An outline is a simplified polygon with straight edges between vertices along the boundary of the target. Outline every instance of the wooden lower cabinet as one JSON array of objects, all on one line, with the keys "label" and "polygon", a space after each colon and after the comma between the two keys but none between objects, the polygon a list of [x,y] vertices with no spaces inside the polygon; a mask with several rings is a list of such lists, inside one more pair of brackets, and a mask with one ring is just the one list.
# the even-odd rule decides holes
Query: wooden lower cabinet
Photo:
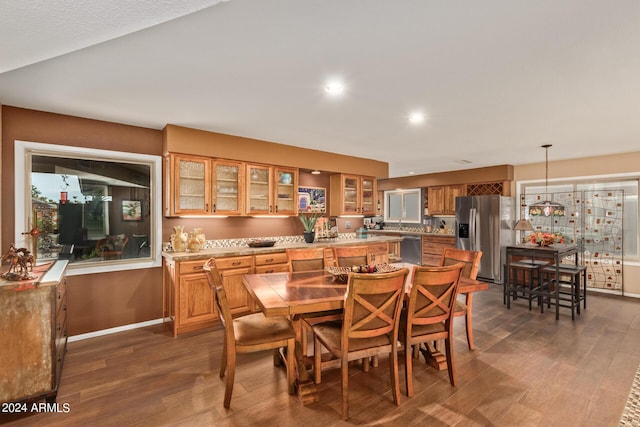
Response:
[{"label": "wooden lower cabinet", "polygon": [[[163,258],[164,316],[165,322],[175,336],[188,332],[207,328],[219,323],[219,316],[215,306],[213,292],[210,287],[203,267],[207,259],[175,261],[170,258]],[[232,315],[239,315],[256,311],[257,307],[243,284],[243,274],[262,273],[288,272],[286,251],[273,253],[216,258],[216,265],[221,276]],[[385,243],[369,244],[369,262],[378,264],[389,262],[389,245]],[[332,247],[324,248],[326,265],[333,265],[334,261]]]},{"label": "wooden lower cabinet", "polygon": [[[166,322],[174,336],[187,332],[203,329],[219,323],[219,317],[215,306],[213,292],[209,284],[203,268],[208,259],[202,259],[190,261],[173,261],[164,259],[164,310]],[[232,314],[239,314],[248,312],[253,310],[253,305],[242,282],[242,275],[254,272],[254,263],[253,256],[242,256],[240,257],[230,257],[216,258],[216,264],[221,275]]]},{"label": "wooden lower cabinet", "polygon": [[439,266],[444,248],[449,247],[455,248],[455,236],[443,235],[444,236],[434,235],[422,236],[422,264],[426,266]]},{"label": "wooden lower cabinet", "polygon": [[67,261],[57,261],[45,274],[36,286],[26,285],[23,289],[18,285],[3,283],[0,287],[0,332],[3,348],[0,353],[0,402],[34,402],[44,400],[52,404],[56,399],[67,344],[66,319],[67,310],[66,273]]},{"label": "wooden lower cabinet", "polygon": [[253,304],[245,287],[242,280],[244,274],[250,274],[254,272],[253,264],[254,260],[254,256],[243,256],[241,257],[216,258],[216,265],[221,276],[231,314],[233,315],[245,313],[253,311]]},{"label": "wooden lower cabinet", "polygon": [[287,255],[285,251],[280,253],[274,253],[255,255],[255,273],[258,274],[268,273],[283,272],[288,272]]}]

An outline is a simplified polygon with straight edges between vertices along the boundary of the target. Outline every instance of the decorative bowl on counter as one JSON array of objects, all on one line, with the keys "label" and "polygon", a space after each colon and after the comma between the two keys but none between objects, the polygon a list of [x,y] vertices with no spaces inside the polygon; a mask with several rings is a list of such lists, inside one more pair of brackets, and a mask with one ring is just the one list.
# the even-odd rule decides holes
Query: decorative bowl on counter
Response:
[{"label": "decorative bowl on counter", "polygon": [[253,248],[266,247],[271,247],[275,245],[276,241],[274,240],[253,240],[249,242],[248,241],[248,246]]},{"label": "decorative bowl on counter", "polygon": [[331,266],[326,268],[327,272],[328,272],[332,275],[335,282],[342,283],[347,283],[349,273],[353,272],[362,273],[387,273],[399,270],[399,268],[385,263],[385,264],[366,265],[349,267],[341,267]]}]

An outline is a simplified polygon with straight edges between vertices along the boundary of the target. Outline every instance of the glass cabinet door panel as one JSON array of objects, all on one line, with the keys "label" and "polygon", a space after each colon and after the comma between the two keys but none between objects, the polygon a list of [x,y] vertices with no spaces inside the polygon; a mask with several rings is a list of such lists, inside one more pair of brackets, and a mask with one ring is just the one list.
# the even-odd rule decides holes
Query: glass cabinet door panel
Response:
[{"label": "glass cabinet door panel", "polygon": [[295,214],[297,206],[297,175],[295,170],[289,170],[277,169],[276,171],[275,212],[277,214]]},{"label": "glass cabinet door panel", "polygon": [[247,198],[247,213],[252,214],[267,214],[272,213],[272,206],[270,197],[271,191],[271,183],[270,179],[271,173],[271,168],[266,166],[248,165],[247,168],[248,193]]},{"label": "glass cabinet door panel", "polygon": [[361,214],[374,214],[375,194],[375,181],[370,178],[364,178],[363,176],[362,181],[361,190]]},{"label": "glass cabinet door panel", "polygon": [[358,177],[344,177],[344,204],[343,209],[346,214],[354,214],[358,213],[359,180]]},{"label": "glass cabinet door panel", "polygon": [[206,161],[179,160],[179,211],[206,211]]},{"label": "glass cabinet door panel", "polygon": [[240,204],[241,196],[241,183],[242,169],[240,163],[229,162],[229,163],[216,161],[215,170],[215,198],[213,206],[213,212],[219,214],[240,214],[241,208]]}]

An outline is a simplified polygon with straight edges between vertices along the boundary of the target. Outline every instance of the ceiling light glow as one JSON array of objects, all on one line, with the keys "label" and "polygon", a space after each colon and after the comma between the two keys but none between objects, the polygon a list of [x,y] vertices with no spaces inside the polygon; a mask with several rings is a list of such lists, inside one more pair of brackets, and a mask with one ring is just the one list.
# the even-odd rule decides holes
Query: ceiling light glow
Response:
[{"label": "ceiling light glow", "polygon": [[424,122],[425,120],[425,114],[421,112],[412,112],[409,116],[409,122],[412,124],[420,124]]},{"label": "ceiling light glow", "polygon": [[325,86],[325,91],[330,94],[333,95],[338,95],[343,93],[344,91],[344,86],[341,82],[333,81],[335,82],[331,82]]}]

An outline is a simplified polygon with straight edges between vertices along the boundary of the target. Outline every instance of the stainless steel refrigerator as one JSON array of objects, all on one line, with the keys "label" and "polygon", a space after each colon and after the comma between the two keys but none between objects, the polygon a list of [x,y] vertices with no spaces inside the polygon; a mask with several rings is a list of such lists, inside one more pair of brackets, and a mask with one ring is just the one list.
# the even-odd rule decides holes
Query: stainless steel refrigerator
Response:
[{"label": "stainless steel refrigerator", "polygon": [[460,249],[482,251],[481,262],[478,277],[498,283],[502,283],[503,270],[502,266],[505,261],[505,247],[515,243],[515,232],[513,228],[515,221],[515,202],[514,198],[497,195],[487,195],[485,196],[469,196],[456,198],[456,247]]}]

